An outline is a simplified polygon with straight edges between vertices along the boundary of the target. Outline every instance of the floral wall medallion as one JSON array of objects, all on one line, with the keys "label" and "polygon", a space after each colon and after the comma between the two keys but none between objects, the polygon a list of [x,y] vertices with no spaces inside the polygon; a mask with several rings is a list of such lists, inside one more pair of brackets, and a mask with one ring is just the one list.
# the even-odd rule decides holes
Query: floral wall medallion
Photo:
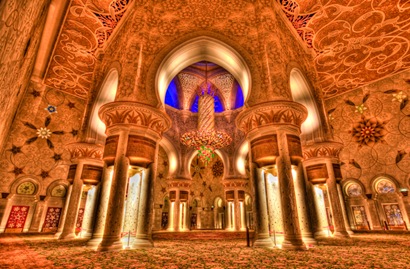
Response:
[{"label": "floral wall medallion", "polygon": [[21,184],[17,187],[17,194],[23,194],[30,195],[34,194],[36,190],[36,186],[31,182],[25,182]]},{"label": "floral wall medallion", "polygon": [[42,189],[38,191],[40,195],[45,195],[48,187],[51,182],[57,179],[62,179],[66,178],[70,157],[69,152],[65,150],[65,145],[77,141],[84,109],[85,109],[84,103],[75,97],[63,93],[57,90],[51,89],[42,90],[37,88],[32,84],[24,98],[16,117],[0,161],[0,191],[5,191],[9,185],[17,178],[21,176],[30,176],[42,181]]},{"label": "floral wall medallion", "polygon": [[328,115],[328,120],[335,140],[344,144],[340,156],[343,177],[360,179],[364,185],[366,193],[372,191],[371,180],[381,174],[387,174],[398,180],[403,187],[407,186],[406,178],[410,171],[410,107],[408,97],[410,93],[410,70],[357,89],[326,101],[326,108]]}]

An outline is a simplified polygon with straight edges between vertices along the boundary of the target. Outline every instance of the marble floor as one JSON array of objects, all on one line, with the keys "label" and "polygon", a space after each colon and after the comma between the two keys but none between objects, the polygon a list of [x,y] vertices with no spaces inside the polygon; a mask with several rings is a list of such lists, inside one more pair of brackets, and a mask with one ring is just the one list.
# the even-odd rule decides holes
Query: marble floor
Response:
[{"label": "marble floor", "polygon": [[350,239],[339,239],[331,238],[320,240],[318,246],[305,251],[285,251],[278,249],[250,248],[246,247],[246,241],[242,239],[230,240],[172,240],[161,240],[155,241],[155,248],[140,250],[127,250],[116,252],[96,252],[85,247],[86,241],[81,239],[66,241],[53,240],[51,235],[47,236],[27,236],[19,235],[7,236],[3,234],[0,238],[0,268],[169,268],[264,268],[401,268],[410,268],[410,233],[405,234],[358,234]]}]

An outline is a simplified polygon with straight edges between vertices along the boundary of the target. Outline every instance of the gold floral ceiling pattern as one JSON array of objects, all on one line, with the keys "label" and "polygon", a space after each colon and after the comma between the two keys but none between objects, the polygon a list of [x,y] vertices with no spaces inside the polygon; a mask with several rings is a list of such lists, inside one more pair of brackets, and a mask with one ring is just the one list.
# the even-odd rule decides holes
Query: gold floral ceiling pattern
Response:
[{"label": "gold floral ceiling pattern", "polygon": [[[316,55],[314,63],[318,77],[318,85],[326,99],[344,93],[406,69],[410,67],[410,2],[406,0],[369,0],[365,1],[359,0],[277,0],[286,16],[308,47],[315,51]],[[49,66],[45,81],[47,85],[82,98],[87,98],[95,63],[95,51],[103,46],[124,14],[132,0],[73,0],[70,7]]]},{"label": "gold floral ceiling pattern", "polygon": [[45,83],[50,86],[76,96],[86,99],[91,85],[91,80],[95,65],[95,54],[98,48],[102,48],[104,44],[112,33],[114,29],[123,16],[129,4],[133,0],[73,0],[70,7],[52,57],[45,79]]},{"label": "gold floral ceiling pattern", "polygon": [[365,1],[359,0],[324,0],[320,1],[312,0],[276,0],[282,5],[282,9],[286,15],[308,46],[312,46],[316,52],[315,65],[319,80],[319,85],[323,92],[325,98],[329,98],[357,88],[410,67],[410,2],[406,0],[369,0]]}]

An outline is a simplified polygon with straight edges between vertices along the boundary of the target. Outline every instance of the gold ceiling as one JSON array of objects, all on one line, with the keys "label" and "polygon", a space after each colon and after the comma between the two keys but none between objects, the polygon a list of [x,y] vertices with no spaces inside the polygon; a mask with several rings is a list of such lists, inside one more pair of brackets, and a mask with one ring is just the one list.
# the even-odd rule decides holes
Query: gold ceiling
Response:
[{"label": "gold ceiling", "polygon": [[[326,99],[346,92],[401,71],[410,67],[410,0],[402,0],[277,0],[285,14],[308,47],[316,52],[314,63],[319,79],[319,86]],[[64,24],[51,59],[45,79],[47,85],[77,96],[86,99],[90,86],[95,63],[95,53],[97,49],[103,46],[124,14],[132,0],[73,0],[70,7]]]},{"label": "gold ceiling", "polygon": [[398,72],[410,67],[410,0],[404,0],[295,0],[277,0],[281,5],[285,13],[304,41],[315,50],[316,55],[314,64],[319,78],[319,85],[326,99],[343,93]]},{"label": "gold ceiling", "polygon": [[45,79],[45,83],[52,87],[77,96],[86,99],[91,85],[92,76],[95,65],[95,54],[98,48],[101,48],[108,39],[126,11],[129,4],[132,0],[73,0],[70,6],[53,54],[48,69]]}]

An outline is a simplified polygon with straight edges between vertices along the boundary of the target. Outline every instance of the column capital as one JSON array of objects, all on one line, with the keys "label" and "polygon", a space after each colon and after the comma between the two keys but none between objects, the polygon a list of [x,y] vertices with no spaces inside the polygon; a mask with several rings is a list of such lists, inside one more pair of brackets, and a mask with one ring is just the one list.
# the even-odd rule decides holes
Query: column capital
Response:
[{"label": "column capital", "polygon": [[117,101],[104,104],[99,111],[99,117],[105,124],[108,132],[114,127],[124,126],[125,128],[136,129],[146,129],[154,131],[160,135],[171,127],[171,120],[165,112],[158,109],[142,103],[127,101]]},{"label": "column capital", "polygon": [[103,155],[104,147],[103,145],[87,143],[83,142],[78,142],[74,143],[71,143],[66,145],[66,149],[70,152],[71,157],[71,161],[75,163],[80,161],[81,160],[100,161],[102,164],[102,159]]},{"label": "column capital", "polygon": [[72,143],[67,145],[66,148],[71,154],[71,160],[72,164],[70,165],[69,172],[67,178],[71,184],[76,176],[77,170],[79,170],[81,180],[86,184],[96,185],[100,182],[102,174],[104,163],[102,159],[103,153],[103,146],[101,145],[80,142],[78,143]]},{"label": "column capital", "polygon": [[324,142],[316,143],[308,145],[306,145],[302,147],[304,160],[317,159],[324,158],[329,159],[327,158],[334,159],[339,159],[339,154],[343,147],[343,144],[338,142],[332,141],[326,141]]},{"label": "column capital", "polygon": [[223,187],[224,185],[225,190],[246,190],[248,187],[249,181],[248,179],[240,178],[236,178],[234,179],[225,179],[222,181]]},{"label": "column capital", "polygon": [[[283,126],[292,126],[300,130],[300,127],[307,117],[307,109],[302,105],[293,101],[283,100],[277,100],[256,105],[245,109],[240,113],[236,119],[236,126],[248,135],[253,131],[257,131],[259,132],[263,131],[264,127],[270,127],[274,125],[278,127]],[[272,134],[274,133],[275,129],[268,128]]]},{"label": "column capital", "polygon": [[169,191],[170,190],[189,190],[192,183],[192,180],[187,179],[183,179],[169,178],[171,179],[167,179],[167,183]]}]

